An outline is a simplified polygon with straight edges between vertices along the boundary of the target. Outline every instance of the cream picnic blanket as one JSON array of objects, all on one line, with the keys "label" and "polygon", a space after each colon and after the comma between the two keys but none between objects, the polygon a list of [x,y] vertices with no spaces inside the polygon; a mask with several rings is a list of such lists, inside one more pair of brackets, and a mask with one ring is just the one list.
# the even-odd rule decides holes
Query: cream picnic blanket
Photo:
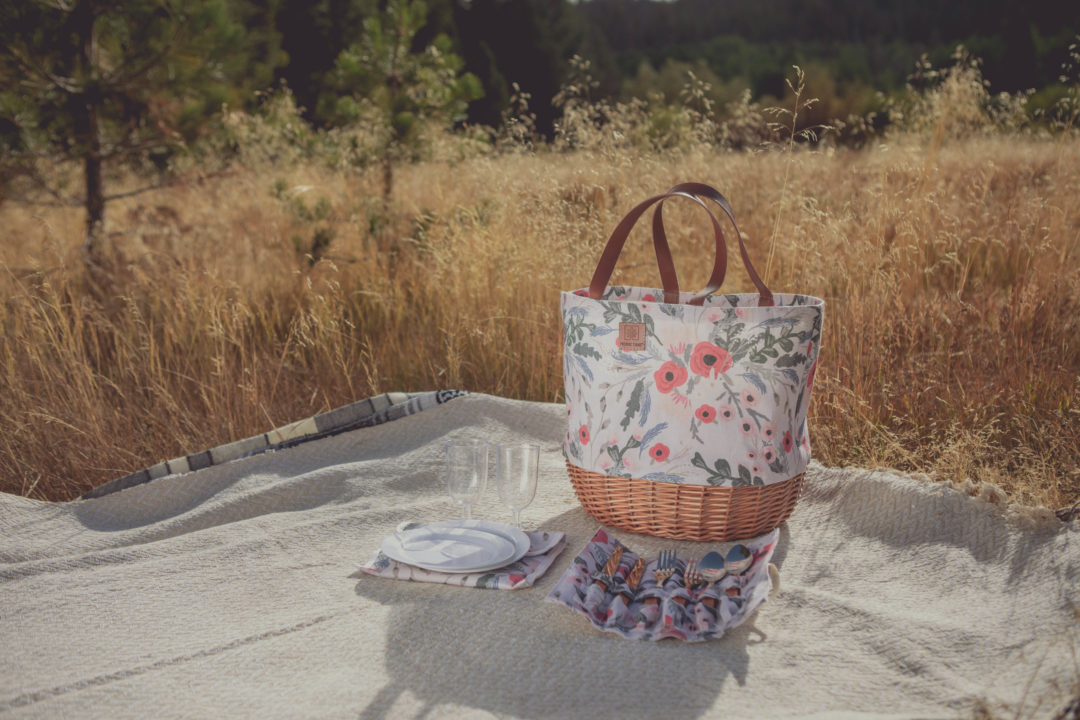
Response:
[{"label": "cream picnic blanket", "polygon": [[[1080,531],[1048,515],[1010,512],[939,485],[889,473],[810,467],[803,498],[781,535],[773,560],[779,567],[782,587],[748,622],[720,639],[700,643],[631,641],[595,630],[574,613],[542,599],[598,526],[574,498],[559,449],[566,422],[564,407],[469,394],[386,423],[147,482],[93,499],[53,505],[0,494],[0,715],[14,717],[352,717],[693,718],[848,717],[969,717],[983,704],[1007,717],[1053,717],[1076,692],[1080,651]],[[565,531],[568,549],[533,589],[504,592],[390,580],[353,573],[386,533],[405,520],[441,520],[456,514],[439,479],[442,440],[457,436],[528,439],[542,443],[541,489],[522,517],[528,526]],[[684,553],[705,548],[614,531],[621,541],[649,557],[672,545]],[[490,487],[476,517],[509,520]]]}]

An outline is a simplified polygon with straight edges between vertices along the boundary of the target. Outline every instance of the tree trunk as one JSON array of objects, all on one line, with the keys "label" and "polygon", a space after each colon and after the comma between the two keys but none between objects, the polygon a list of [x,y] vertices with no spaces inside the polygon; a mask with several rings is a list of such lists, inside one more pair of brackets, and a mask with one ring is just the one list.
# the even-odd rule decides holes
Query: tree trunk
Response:
[{"label": "tree trunk", "polygon": [[385,149],[384,149],[382,162],[383,166],[383,207],[384,213],[388,218],[390,213],[393,187],[393,141],[389,141]]},{"label": "tree trunk", "polygon": [[100,254],[105,221],[105,204],[102,166],[100,133],[98,121],[98,108],[96,104],[88,102],[86,109],[87,130],[86,147],[84,162],[86,198],[85,205],[87,214],[86,221],[87,235],[83,250],[92,258]]},{"label": "tree trunk", "polygon": [[100,255],[105,219],[105,202],[103,178],[103,163],[99,113],[102,99],[98,84],[96,36],[95,26],[97,15],[94,0],[81,0],[73,11],[72,18],[80,39],[79,61],[83,84],[76,103],[77,141],[82,152],[84,161],[86,223],[87,233],[83,249],[89,259],[94,260]]}]

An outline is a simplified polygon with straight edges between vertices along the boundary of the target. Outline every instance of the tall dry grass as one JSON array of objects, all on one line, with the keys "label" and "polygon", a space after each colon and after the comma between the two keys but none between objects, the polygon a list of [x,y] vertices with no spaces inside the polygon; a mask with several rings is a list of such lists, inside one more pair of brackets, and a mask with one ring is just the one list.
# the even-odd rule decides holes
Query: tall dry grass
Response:
[{"label": "tall dry grass", "polygon": [[[425,162],[400,169],[391,214],[382,212],[377,173],[333,170],[318,162],[258,163],[204,176],[193,169],[168,188],[116,201],[109,206],[112,254],[98,269],[88,269],[79,255],[83,214],[77,209],[6,202],[0,206],[0,428],[0,491],[63,500],[139,467],[248,435],[382,391],[458,388],[538,401],[561,400],[559,291],[586,285],[607,234],[635,201],[685,179],[712,183],[730,198],[760,269],[772,252],[771,287],[817,295],[827,300],[823,348],[811,412],[814,455],[823,462],[923,471],[940,480],[996,483],[1012,500],[1058,507],[1080,500],[1080,141],[1069,135],[1042,140],[990,134],[933,142],[918,139],[863,151],[733,153],[707,147],[663,154],[605,143],[557,152],[515,152]],[[684,286],[704,285],[710,260],[704,220],[688,204],[665,211]],[[633,236],[615,280],[653,286],[657,278],[645,229]],[[750,289],[740,266],[732,262],[726,289]]]}]

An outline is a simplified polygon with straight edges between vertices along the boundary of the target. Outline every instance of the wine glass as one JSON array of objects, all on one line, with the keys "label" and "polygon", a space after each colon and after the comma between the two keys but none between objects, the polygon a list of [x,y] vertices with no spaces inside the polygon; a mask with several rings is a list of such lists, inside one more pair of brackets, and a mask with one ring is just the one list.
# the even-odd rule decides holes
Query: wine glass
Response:
[{"label": "wine glass", "polygon": [[520,512],[534,500],[537,481],[539,454],[539,446],[534,444],[520,443],[516,444],[500,444],[496,446],[496,483],[500,501],[513,511],[515,527],[521,529]]},{"label": "wine glass", "polygon": [[471,506],[477,502],[486,485],[488,460],[488,444],[480,440],[453,440],[445,443],[446,455],[446,477],[447,487],[450,497],[464,508],[464,521],[471,521]]}]

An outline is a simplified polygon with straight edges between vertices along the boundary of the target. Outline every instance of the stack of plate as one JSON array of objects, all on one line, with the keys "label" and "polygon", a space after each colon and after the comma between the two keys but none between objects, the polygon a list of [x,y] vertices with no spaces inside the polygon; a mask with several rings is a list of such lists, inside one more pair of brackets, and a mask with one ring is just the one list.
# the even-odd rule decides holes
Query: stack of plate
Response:
[{"label": "stack of plate", "polygon": [[385,538],[380,548],[383,553],[394,560],[432,571],[452,573],[480,572],[499,568],[518,560],[528,551],[530,544],[528,536],[522,531],[500,523],[477,520],[434,523],[396,533]]}]

